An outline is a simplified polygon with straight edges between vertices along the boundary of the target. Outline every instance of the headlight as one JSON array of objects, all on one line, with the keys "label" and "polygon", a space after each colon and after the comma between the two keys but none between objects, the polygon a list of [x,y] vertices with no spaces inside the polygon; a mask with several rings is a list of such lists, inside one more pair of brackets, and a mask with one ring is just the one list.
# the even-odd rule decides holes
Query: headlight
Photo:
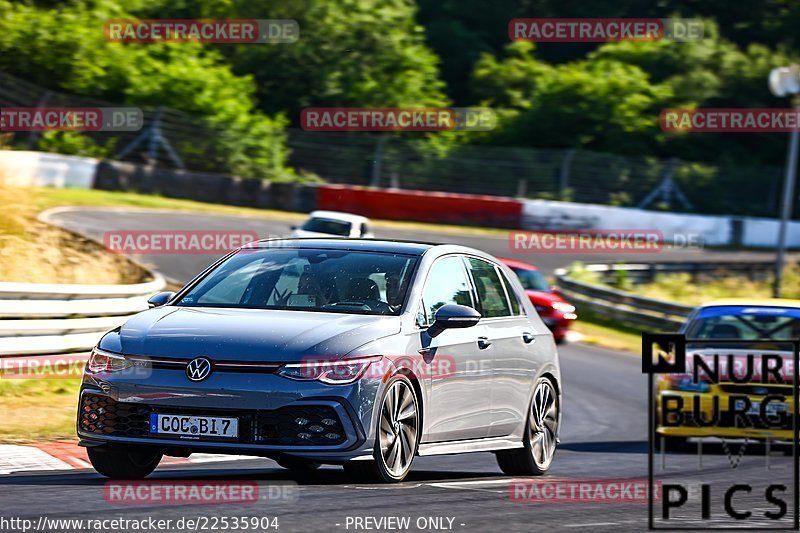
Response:
[{"label": "headlight", "polygon": [[551,305],[553,309],[565,313],[574,313],[576,309],[574,306],[564,302],[553,302]]},{"label": "headlight", "polygon": [[133,365],[122,355],[105,351],[95,347],[92,351],[86,367],[86,372],[91,374],[117,372],[130,368]]},{"label": "headlight", "polygon": [[335,361],[309,361],[301,363],[283,365],[278,371],[278,375],[291,379],[309,381],[315,380],[328,384],[346,384],[351,383],[363,376],[369,366],[374,362],[381,360],[382,356],[371,356],[359,358],[347,359]]}]

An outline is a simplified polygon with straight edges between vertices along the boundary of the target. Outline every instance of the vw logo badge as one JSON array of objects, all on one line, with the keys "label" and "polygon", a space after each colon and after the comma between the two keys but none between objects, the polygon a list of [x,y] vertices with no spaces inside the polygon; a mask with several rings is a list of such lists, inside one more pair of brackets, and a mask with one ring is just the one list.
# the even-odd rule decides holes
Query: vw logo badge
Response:
[{"label": "vw logo badge", "polygon": [[211,362],[206,358],[200,357],[192,360],[187,364],[186,371],[187,378],[191,381],[195,382],[199,382],[204,380],[210,376],[212,368]]}]

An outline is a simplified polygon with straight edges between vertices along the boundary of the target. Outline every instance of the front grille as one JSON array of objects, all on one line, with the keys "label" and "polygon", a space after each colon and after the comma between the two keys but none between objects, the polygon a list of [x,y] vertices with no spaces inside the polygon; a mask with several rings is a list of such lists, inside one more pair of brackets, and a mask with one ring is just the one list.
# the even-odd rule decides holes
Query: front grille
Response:
[{"label": "front grille", "polygon": [[258,431],[254,433],[256,442],[263,442],[270,441],[282,445],[309,445],[314,446],[340,444],[346,440],[344,430],[334,409],[326,406],[284,407],[273,411],[259,411],[254,426]]},{"label": "front grille", "polygon": [[91,433],[114,436],[144,437],[149,435],[149,412],[146,407],[137,404],[118,402],[108,397],[101,395],[87,393],[83,395],[80,410],[79,424],[82,430]]},{"label": "front grille", "polygon": [[346,433],[336,410],[328,406],[318,405],[288,406],[273,410],[243,410],[234,412],[221,410],[160,406],[116,401],[106,396],[86,392],[83,394],[80,408],[79,425],[84,433],[120,437],[151,438],[155,439],[170,438],[178,439],[178,435],[162,436],[152,435],[149,430],[149,418],[151,413],[203,416],[236,416],[239,420],[239,439],[224,439],[224,442],[284,446],[335,446],[346,442]]}]

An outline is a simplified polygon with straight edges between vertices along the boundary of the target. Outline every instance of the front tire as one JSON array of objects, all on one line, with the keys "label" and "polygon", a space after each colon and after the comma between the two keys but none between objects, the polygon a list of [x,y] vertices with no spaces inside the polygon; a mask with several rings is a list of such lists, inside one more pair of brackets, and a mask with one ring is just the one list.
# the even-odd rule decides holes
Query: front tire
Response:
[{"label": "front tire", "polygon": [[409,472],[418,448],[420,429],[419,403],[411,381],[404,375],[396,374],[388,383],[380,402],[377,434],[373,454],[374,460],[349,462],[342,465],[348,475],[359,480],[378,481],[389,483],[402,481]]},{"label": "front tire", "polygon": [[560,408],[558,396],[554,384],[547,378],[540,378],[537,383],[528,412],[527,430],[523,439],[523,448],[496,453],[498,464],[504,473],[510,475],[542,475],[547,472],[551,464],[556,448],[556,440],[558,432],[559,412]]},{"label": "front tire", "polygon": [[87,454],[92,465],[98,473],[111,479],[143,479],[155,470],[162,457],[161,453],[125,448],[87,448]]}]

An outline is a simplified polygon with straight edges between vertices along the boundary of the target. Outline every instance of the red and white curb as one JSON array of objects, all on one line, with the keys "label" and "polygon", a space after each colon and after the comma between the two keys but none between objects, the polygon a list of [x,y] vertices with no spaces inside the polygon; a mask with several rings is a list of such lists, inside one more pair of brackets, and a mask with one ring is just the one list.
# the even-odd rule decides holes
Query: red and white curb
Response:
[{"label": "red and white curb", "polygon": [[[0,475],[6,475],[18,473],[78,470],[88,470],[92,468],[85,449],[70,441],[24,445],[0,444]],[[230,455],[204,454],[197,453],[187,458],[164,457],[160,465],[173,465],[224,462],[249,459],[254,459],[250,456]]]}]

